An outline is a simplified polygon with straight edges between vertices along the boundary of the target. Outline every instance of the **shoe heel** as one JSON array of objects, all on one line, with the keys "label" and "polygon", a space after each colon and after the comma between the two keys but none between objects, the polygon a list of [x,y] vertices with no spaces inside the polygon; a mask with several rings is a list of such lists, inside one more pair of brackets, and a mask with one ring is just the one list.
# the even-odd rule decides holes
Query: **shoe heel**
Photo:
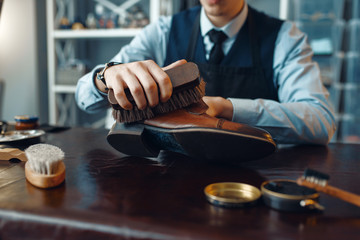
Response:
[{"label": "shoe heel", "polygon": [[144,125],[135,123],[136,124],[131,124],[115,123],[107,136],[107,140],[110,145],[117,150],[127,155],[139,156],[144,157],[157,157],[160,150],[153,146],[147,142],[144,136]]}]

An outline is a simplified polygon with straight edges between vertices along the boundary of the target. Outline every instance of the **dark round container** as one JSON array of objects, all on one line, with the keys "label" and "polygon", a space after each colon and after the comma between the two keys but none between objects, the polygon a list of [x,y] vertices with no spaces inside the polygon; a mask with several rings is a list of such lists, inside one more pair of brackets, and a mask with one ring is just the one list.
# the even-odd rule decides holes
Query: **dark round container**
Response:
[{"label": "dark round container", "polygon": [[261,186],[262,197],[265,204],[270,207],[279,210],[283,211],[300,212],[312,211],[317,210],[323,210],[323,208],[318,202],[319,194],[317,191],[297,184],[296,181],[288,180],[272,180],[270,181],[265,181]]}]

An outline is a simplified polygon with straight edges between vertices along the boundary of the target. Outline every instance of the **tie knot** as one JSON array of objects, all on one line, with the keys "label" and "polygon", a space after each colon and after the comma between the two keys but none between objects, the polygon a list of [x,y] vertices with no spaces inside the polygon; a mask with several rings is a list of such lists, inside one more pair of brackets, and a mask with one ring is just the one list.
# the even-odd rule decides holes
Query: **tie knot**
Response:
[{"label": "tie knot", "polygon": [[218,30],[213,29],[208,33],[211,41],[212,42],[216,44],[216,43],[220,43],[220,44],[227,39],[227,35],[222,31],[218,31]]}]

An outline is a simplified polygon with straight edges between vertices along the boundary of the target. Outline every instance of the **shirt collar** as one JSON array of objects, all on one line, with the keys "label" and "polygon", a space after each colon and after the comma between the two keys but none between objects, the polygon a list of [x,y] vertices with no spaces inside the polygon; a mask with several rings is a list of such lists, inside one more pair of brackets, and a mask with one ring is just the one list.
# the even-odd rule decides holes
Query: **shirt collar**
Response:
[{"label": "shirt collar", "polygon": [[201,8],[200,19],[200,27],[202,36],[205,36],[210,30],[214,29],[221,30],[230,38],[231,38],[237,34],[243,25],[247,17],[248,13],[248,6],[245,0],[244,6],[241,12],[232,20],[227,24],[224,26],[220,28],[214,26],[208,18],[203,7]]}]

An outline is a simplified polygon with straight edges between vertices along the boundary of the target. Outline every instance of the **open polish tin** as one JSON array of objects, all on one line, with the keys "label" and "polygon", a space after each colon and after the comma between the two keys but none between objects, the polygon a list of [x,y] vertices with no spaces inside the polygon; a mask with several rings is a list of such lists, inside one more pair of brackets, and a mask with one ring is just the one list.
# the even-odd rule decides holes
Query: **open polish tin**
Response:
[{"label": "open polish tin", "polygon": [[218,183],[214,183],[209,185],[205,187],[204,192],[208,201],[212,204],[217,206],[230,208],[245,207],[255,205],[257,201],[261,196],[261,193],[259,189],[255,187],[248,184],[232,182],[222,182]]},{"label": "open polish tin", "polygon": [[263,182],[261,186],[262,197],[265,204],[270,207],[279,210],[283,211],[300,212],[312,211],[317,210],[324,210],[324,207],[318,203],[319,194],[316,190],[301,186],[296,183],[296,181],[288,180],[272,180]]}]

